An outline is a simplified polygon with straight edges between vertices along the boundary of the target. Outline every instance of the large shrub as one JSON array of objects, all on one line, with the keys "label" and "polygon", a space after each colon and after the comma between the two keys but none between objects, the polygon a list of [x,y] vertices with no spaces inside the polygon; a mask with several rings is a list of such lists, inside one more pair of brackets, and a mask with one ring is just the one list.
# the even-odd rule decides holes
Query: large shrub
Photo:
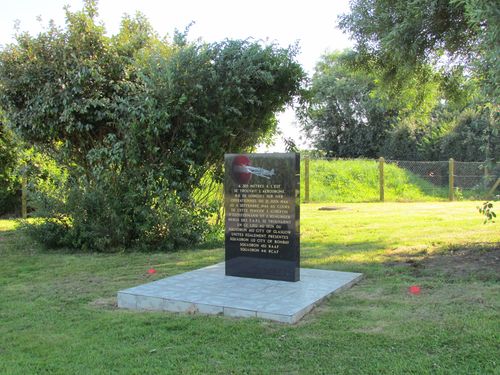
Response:
[{"label": "large shrub", "polygon": [[19,210],[21,203],[19,193],[21,187],[20,184],[20,180],[16,172],[19,156],[19,149],[12,133],[5,125],[0,117],[0,215],[8,213],[12,213]]},{"label": "large shrub", "polygon": [[438,114],[425,121],[418,119],[414,119],[410,118],[402,120],[397,126],[387,133],[385,140],[381,149],[381,154],[388,159],[399,160],[445,160],[451,156],[442,155],[441,146],[443,137],[449,132],[450,126],[445,115]]},{"label": "large shrub", "polygon": [[492,129],[496,122],[491,122],[486,113],[479,111],[470,109],[463,112],[457,119],[452,129],[443,138],[441,144],[441,154],[444,156],[449,155],[457,160],[466,161],[484,161],[488,158],[496,161],[500,161],[500,136],[497,122],[496,125],[497,129]]},{"label": "large shrub", "polygon": [[36,37],[25,34],[18,35],[17,42],[0,53],[0,100],[10,124],[28,141],[40,146],[58,162],[67,175],[65,182],[59,185],[57,194],[50,199],[40,196],[45,208],[38,211],[50,219],[33,229],[42,232],[56,228],[60,234],[50,245],[69,245],[77,248],[102,250],[132,246],[169,249],[200,241],[207,232],[206,220],[211,211],[199,202],[195,205],[193,195],[206,171],[223,162],[224,153],[248,150],[276,130],[275,112],[281,110],[298,93],[304,72],[294,60],[295,49],[285,49],[249,41],[226,41],[218,43],[187,42],[185,34],[176,34],[172,42],[157,36],[143,16],[125,17],[118,35],[107,38],[103,27],[98,25],[96,4],[88,0],[83,11],[72,13],[68,11],[65,30],[52,26]]}]

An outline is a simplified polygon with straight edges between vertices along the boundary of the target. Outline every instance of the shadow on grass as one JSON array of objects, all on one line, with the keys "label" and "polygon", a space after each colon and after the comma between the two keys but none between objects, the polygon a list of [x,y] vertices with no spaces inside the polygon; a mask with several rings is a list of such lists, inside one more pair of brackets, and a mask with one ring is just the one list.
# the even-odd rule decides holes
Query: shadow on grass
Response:
[{"label": "shadow on grass", "polygon": [[301,246],[301,263],[305,265],[314,266],[319,266],[331,264],[346,263],[351,263],[355,264],[364,263],[381,263],[380,254],[389,246],[387,242],[381,241],[365,241],[342,243],[333,241],[323,242],[302,241]]},{"label": "shadow on grass", "polygon": [[361,272],[370,277],[378,277],[403,274],[409,277],[424,278],[440,277],[449,281],[457,280],[466,281],[500,281],[500,242],[490,242],[444,245],[437,247],[424,245],[392,247],[383,241],[371,241],[345,244],[332,242],[327,244],[314,242],[305,242],[301,252],[301,266],[311,268],[333,269],[343,271]]},{"label": "shadow on grass", "polygon": [[[310,268],[333,269],[343,271],[361,272],[370,277],[381,277],[385,275],[405,275],[417,277],[431,277],[433,272],[448,278],[499,281],[500,269],[500,243],[469,243],[458,245],[445,245],[437,247],[430,245],[400,246],[396,248],[389,242],[382,240],[347,242],[335,242],[328,237],[327,241],[302,241],[301,252],[301,266]],[[198,246],[170,252],[139,252],[127,251],[115,253],[101,253],[78,251],[66,248],[48,250],[33,242],[22,229],[18,229],[9,221],[0,221],[0,254],[4,256],[5,276],[12,278],[35,277],[36,271],[42,274],[55,272],[64,278],[68,275],[83,274],[88,272],[108,278],[119,277],[121,283],[127,279],[127,283],[141,282],[169,276],[215,264],[224,260],[224,249],[221,242],[216,242],[209,246]],[[146,272],[152,267],[158,272],[152,276]]]},{"label": "shadow on grass", "polygon": [[320,256],[327,256],[333,253],[340,254],[358,252],[358,253],[371,252],[382,250],[389,246],[388,242],[378,240],[366,241],[335,242],[331,240],[327,242],[321,241],[301,241],[301,249],[305,251],[310,251]]},{"label": "shadow on grass", "polygon": [[0,246],[2,246],[2,244],[12,241],[15,237],[15,230],[0,230]]},{"label": "shadow on grass", "polygon": [[431,254],[423,256],[423,259],[415,261],[415,276],[422,277],[433,277],[438,273],[450,280],[471,280],[500,282],[500,243],[469,243],[461,245],[449,245],[441,247]]}]

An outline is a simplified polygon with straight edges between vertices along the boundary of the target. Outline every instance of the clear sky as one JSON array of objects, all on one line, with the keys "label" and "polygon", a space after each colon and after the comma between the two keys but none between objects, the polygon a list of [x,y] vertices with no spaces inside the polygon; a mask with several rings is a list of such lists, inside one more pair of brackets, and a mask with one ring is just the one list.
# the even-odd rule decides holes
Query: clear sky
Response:
[{"label": "clear sky", "polygon": [[[345,49],[353,43],[335,27],[338,15],[349,12],[348,0],[257,0],[249,1],[227,0],[99,0],[99,14],[109,34],[115,34],[118,30],[123,13],[134,14],[139,10],[147,17],[156,31],[161,35],[172,35],[175,29],[183,30],[190,22],[195,21],[189,32],[189,39],[200,38],[207,42],[218,41],[225,39],[243,39],[250,38],[273,41],[285,47],[298,41],[301,52],[297,59],[311,76],[316,63],[324,52]],[[68,4],[72,10],[82,9],[83,4],[82,0],[5,0],[0,13],[0,46],[13,42],[14,26],[17,19],[20,23],[20,30],[36,34],[52,19],[59,25],[64,25],[64,5]],[[293,111],[288,110],[279,116],[280,128],[287,137],[293,137],[298,144],[304,144],[299,139],[300,135],[294,119]],[[278,140],[272,151],[283,151],[283,144]],[[36,21],[41,15],[42,23]]]}]

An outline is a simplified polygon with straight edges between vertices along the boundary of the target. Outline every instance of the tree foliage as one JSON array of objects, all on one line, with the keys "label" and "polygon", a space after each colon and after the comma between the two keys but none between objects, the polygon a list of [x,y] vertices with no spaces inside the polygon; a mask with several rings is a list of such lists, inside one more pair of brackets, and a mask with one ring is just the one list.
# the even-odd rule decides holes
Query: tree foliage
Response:
[{"label": "tree foliage", "polygon": [[405,85],[409,77],[415,77],[423,83],[433,79],[426,66],[431,65],[440,72],[441,84],[451,96],[461,94],[463,79],[472,73],[480,82],[490,100],[496,101],[498,96],[499,68],[497,57],[499,53],[500,14],[497,3],[486,0],[419,0],[415,1],[395,0],[353,0],[351,4],[351,13],[340,17],[340,27],[351,35],[356,42],[356,51],[360,54],[363,65],[381,68],[384,73],[384,79],[397,95],[397,88]]},{"label": "tree foliage", "polygon": [[467,109],[457,116],[449,132],[444,135],[440,146],[442,155],[450,155],[458,160],[465,161],[484,161],[486,157],[492,160],[500,161],[500,135],[491,126],[488,111],[479,111],[476,109]]},{"label": "tree foliage", "polygon": [[72,13],[67,9],[65,28],[50,27],[36,37],[25,34],[18,35],[17,43],[6,47],[0,54],[0,101],[10,125],[26,140],[42,147],[68,170],[68,181],[57,200],[46,201],[46,211],[52,219],[42,225],[57,226],[67,235],[61,236],[74,246],[100,249],[135,244],[172,248],[199,241],[206,232],[207,209],[194,203],[192,196],[206,170],[220,169],[224,153],[249,150],[276,130],[275,112],[280,110],[299,93],[303,71],[294,60],[295,50],[249,41],[226,40],[218,43],[188,42],[185,34],[176,33],[173,43],[156,35],[144,16],[124,17],[119,34],[108,38],[98,20],[95,2],[87,1],[83,10]]},{"label": "tree foliage", "polygon": [[314,145],[319,149],[326,151],[330,155],[338,157],[376,157],[384,141],[385,135],[392,127],[395,122],[398,112],[396,108],[391,108],[382,100],[374,96],[375,84],[374,75],[361,72],[349,65],[350,52],[341,53],[337,52],[324,56],[317,66],[312,82],[309,107],[302,117],[303,127],[314,141]]},{"label": "tree foliage", "polygon": [[[478,108],[463,108],[463,103],[446,100],[438,84],[430,84],[425,87],[409,86],[400,92],[399,97],[392,99],[384,94],[384,90],[380,88],[380,76],[377,71],[364,71],[351,62],[356,59],[356,53],[349,51],[326,54],[318,64],[312,82],[307,109],[302,111],[302,125],[318,149],[325,151],[329,155],[339,157],[372,157],[382,156],[393,159],[414,160],[446,160],[452,157],[456,160],[465,161],[484,161],[487,157],[498,161],[500,157],[497,145],[500,141],[489,119],[489,110]],[[421,95],[423,106],[413,109],[410,103],[415,102],[415,95]]]},{"label": "tree foliage", "polygon": [[17,209],[20,205],[19,195],[18,193],[20,189],[20,180],[15,172],[18,164],[19,155],[17,143],[12,132],[6,126],[2,118],[2,114],[0,111],[0,215],[7,213],[11,213]]},{"label": "tree foliage", "polygon": [[498,152],[495,145],[500,132],[498,102],[499,91],[500,15],[497,3],[486,0],[352,0],[350,13],[340,17],[338,25],[356,41],[351,67],[374,77],[375,86],[371,93],[398,110],[398,123],[388,134],[382,152],[396,157],[423,158],[442,158],[453,157],[459,160],[482,160],[492,166],[498,158]]}]

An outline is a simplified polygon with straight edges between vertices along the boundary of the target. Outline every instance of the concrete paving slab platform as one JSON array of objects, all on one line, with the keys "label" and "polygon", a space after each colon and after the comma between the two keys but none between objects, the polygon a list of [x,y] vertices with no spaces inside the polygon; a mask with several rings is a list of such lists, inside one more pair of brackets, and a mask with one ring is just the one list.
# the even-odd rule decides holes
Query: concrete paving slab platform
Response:
[{"label": "concrete paving slab platform", "polygon": [[295,323],[330,295],[350,287],[362,278],[362,274],[356,273],[303,268],[300,269],[301,280],[297,282],[278,281],[272,280],[234,277],[225,275],[224,262],[218,264],[166,278],[124,290],[118,292],[118,307],[137,310],[152,310],[176,312],[211,314],[216,314],[234,317],[254,317],[288,323]]}]

